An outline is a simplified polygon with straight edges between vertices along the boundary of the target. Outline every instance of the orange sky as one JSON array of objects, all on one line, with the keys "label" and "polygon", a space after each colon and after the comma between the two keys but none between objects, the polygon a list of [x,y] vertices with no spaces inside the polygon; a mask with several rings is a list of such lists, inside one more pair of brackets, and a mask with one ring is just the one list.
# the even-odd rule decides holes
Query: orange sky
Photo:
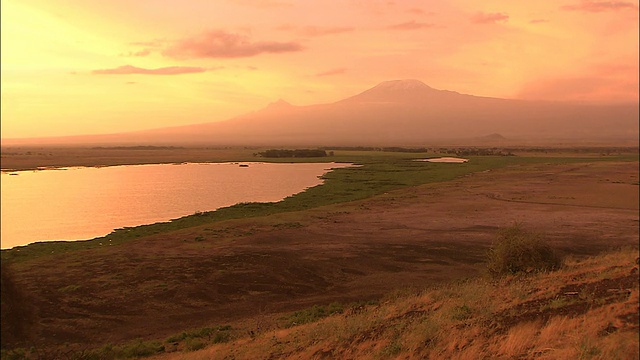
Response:
[{"label": "orange sky", "polygon": [[638,102],[638,1],[545,0],[536,2],[503,0],[405,1],[348,0],[339,1],[247,0],[58,0],[1,0],[2,138],[9,138],[108,133],[222,120],[264,107],[280,97],[296,105],[332,102],[362,91],[384,80],[416,78],[435,88],[493,97],[601,102]]}]

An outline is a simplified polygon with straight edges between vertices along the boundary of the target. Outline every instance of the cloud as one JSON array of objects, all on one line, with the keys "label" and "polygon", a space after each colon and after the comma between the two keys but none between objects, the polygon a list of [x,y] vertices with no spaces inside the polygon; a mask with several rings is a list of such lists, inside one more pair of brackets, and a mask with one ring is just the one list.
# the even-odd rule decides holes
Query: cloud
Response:
[{"label": "cloud", "polygon": [[242,5],[249,6],[266,9],[276,8],[289,7],[293,5],[288,2],[284,1],[272,0],[232,0],[232,2]]},{"label": "cloud", "polygon": [[165,39],[153,39],[155,40],[145,41],[130,42],[128,45],[138,48],[138,50],[120,54],[120,56],[133,57],[145,57],[166,47],[169,43],[169,41]]},{"label": "cloud", "polygon": [[[519,94],[519,98],[535,100],[578,101],[618,103],[631,102],[638,103],[638,83],[637,70],[622,70],[610,67],[611,72],[605,75],[597,76],[585,74],[572,77],[540,79],[525,85]],[[635,71],[635,76],[628,76],[634,73]]]},{"label": "cloud", "polygon": [[146,48],[139,51],[130,53],[130,56],[141,57],[147,56],[151,54],[152,50],[153,49],[147,48]]},{"label": "cloud", "polygon": [[314,37],[342,33],[354,31],[356,29],[353,27],[340,26],[330,27],[306,26],[303,27],[291,25],[286,25],[278,26],[275,30],[290,31],[300,35],[310,37]]},{"label": "cloud", "polygon": [[530,20],[529,23],[534,24],[544,23],[548,23],[550,21],[546,19],[532,19],[534,20]]},{"label": "cloud", "polygon": [[429,11],[430,12],[426,12],[420,8],[409,8],[406,12],[411,14],[422,15],[433,15],[436,13]]},{"label": "cloud", "polygon": [[499,22],[506,22],[509,18],[508,14],[500,13],[484,13],[480,12],[471,17],[471,21],[475,23],[482,24],[489,24]]},{"label": "cloud", "polygon": [[156,75],[177,75],[184,74],[201,73],[207,71],[207,69],[196,67],[173,66],[154,69],[146,69],[128,65],[110,69],[103,69],[93,70],[91,74],[102,75],[129,75],[133,74]]},{"label": "cloud", "polygon": [[126,53],[122,53],[118,55],[120,56],[125,57],[145,57],[150,55],[157,50],[150,48],[146,48],[136,51],[130,51]]},{"label": "cloud", "polygon": [[155,40],[147,41],[143,41],[133,42],[129,43],[129,45],[145,47],[156,48],[160,47],[166,44],[168,40],[162,39],[153,39]]},{"label": "cloud", "polygon": [[316,76],[321,77],[335,75],[342,74],[346,72],[348,70],[345,68],[335,68],[337,69],[332,69],[327,71],[321,72],[316,74]]},{"label": "cloud", "polygon": [[411,22],[407,22],[388,26],[389,29],[396,30],[414,30],[426,28],[430,28],[435,27],[435,25],[431,23],[425,23],[413,21],[409,21]]},{"label": "cloud", "polygon": [[308,26],[301,29],[300,28],[300,32],[304,35],[309,36],[319,36],[349,32],[350,32],[356,29],[352,27],[324,27]]},{"label": "cloud", "polygon": [[561,9],[569,11],[575,11],[598,12],[608,11],[625,10],[638,10],[638,5],[631,2],[623,1],[600,1],[582,0],[579,4],[562,6]]},{"label": "cloud", "polygon": [[179,41],[162,51],[162,55],[178,59],[191,58],[230,58],[249,57],[265,53],[282,53],[300,51],[304,49],[299,43],[293,42],[258,41],[253,43],[248,37],[219,30],[213,30],[191,38],[187,38]]}]

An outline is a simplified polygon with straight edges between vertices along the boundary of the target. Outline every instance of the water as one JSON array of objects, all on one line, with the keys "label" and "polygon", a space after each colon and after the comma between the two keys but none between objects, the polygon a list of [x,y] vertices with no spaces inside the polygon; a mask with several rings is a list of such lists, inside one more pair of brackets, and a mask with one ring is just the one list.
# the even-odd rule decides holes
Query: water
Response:
[{"label": "water", "polygon": [[200,211],[208,211],[242,202],[274,202],[313,186],[321,184],[320,176],[332,168],[350,166],[346,164],[288,164],[244,163],[242,167],[235,163],[214,163],[206,164],[191,163],[187,164],[162,164],[106,167],[99,168],[85,167],[1,173],[1,248],[5,249],[38,241],[90,239],[108,234],[114,229],[171,220]]}]

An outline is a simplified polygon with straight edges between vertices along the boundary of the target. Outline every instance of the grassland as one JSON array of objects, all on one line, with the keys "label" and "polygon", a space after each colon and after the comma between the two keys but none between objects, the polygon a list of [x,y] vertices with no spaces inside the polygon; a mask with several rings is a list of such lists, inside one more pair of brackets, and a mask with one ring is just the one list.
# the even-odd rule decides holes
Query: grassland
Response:
[{"label": "grassland", "polygon": [[[623,154],[556,154],[552,156],[473,156],[466,164],[436,164],[411,161],[434,153],[422,153],[335,151],[335,157],[295,160],[352,162],[361,166],[336,170],[326,175],[325,184],[273,204],[241,204],[213,212],[195,214],[169,222],[119,230],[103,238],[76,242],[42,243],[2,251],[3,277],[3,358],[28,354],[33,358],[98,358],[146,356],[159,353],[203,350],[192,355],[210,359],[212,352],[243,358],[421,358],[473,358],[473,354],[499,354],[503,357],[573,358],[570,352],[541,352],[543,340],[532,341],[512,351],[502,349],[509,333],[527,325],[514,317],[518,312],[529,314],[522,320],[534,323],[522,334],[543,333],[556,314],[566,316],[564,323],[589,334],[587,319],[600,327],[605,320],[613,323],[606,336],[593,336],[595,350],[587,346],[585,356],[604,358],[616,351],[625,359],[630,331],[637,330],[637,314],[618,321],[617,315],[630,314],[630,302],[637,298],[637,271],[635,289],[624,280],[613,285],[627,289],[609,303],[610,292],[599,293],[584,264],[609,261],[609,267],[601,271],[619,280],[638,248],[638,152]],[[500,229],[516,222],[541,233],[556,250],[573,257],[561,272],[496,280],[484,279],[488,249]],[[581,288],[592,303],[580,311],[563,313],[558,309],[573,308],[573,296],[556,296],[563,289],[541,286],[557,280]],[[253,159],[254,149],[240,149],[245,155],[218,153],[196,161]],[[115,162],[138,163],[162,156],[124,155]],[[631,246],[631,250],[590,258],[611,249]],[[94,154],[74,161],[93,166],[97,160]],[[501,289],[513,286],[516,297],[500,296]],[[619,304],[619,312],[602,312],[606,304]],[[419,346],[422,334],[433,333],[433,339]],[[191,150],[171,159],[183,162]],[[573,348],[575,342],[565,341],[560,348]],[[478,338],[477,343],[463,344],[463,339]],[[398,290],[417,289],[400,296]],[[536,303],[536,312],[525,307]],[[496,328],[485,323],[498,320]],[[611,343],[624,342],[616,350]],[[357,318],[363,325],[348,323]],[[453,344],[445,334],[455,335]]]},{"label": "grassland", "polygon": [[[560,271],[525,275],[506,276],[498,279],[481,277],[416,291],[405,290],[389,294],[376,304],[352,304],[318,319],[318,307],[283,318],[272,319],[272,329],[249,336],[237,330],[233,338],[221,344],[210,344],[203,350],[172,353],[154,357],[163,360],[245,359],[276,359],[285,358],[308,359],[579,359],[638,359],[638,282],[637,249],[624,249],[584,259],[569,258]],[[287,319],[300,317],[302,313],[309,316],[312,320],[293,327],[287,327]]]}]

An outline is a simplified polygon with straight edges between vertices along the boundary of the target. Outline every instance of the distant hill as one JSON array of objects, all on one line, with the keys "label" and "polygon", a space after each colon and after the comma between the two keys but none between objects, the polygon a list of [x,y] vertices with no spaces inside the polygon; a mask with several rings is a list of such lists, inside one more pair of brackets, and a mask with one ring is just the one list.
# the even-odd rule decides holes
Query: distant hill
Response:
[{"label": "distant hill", "polygon": [[[304,106],[294,106],[281,99],[263,109],[224,121],[117,134],[38,139],[43,143],[188,144],[279,146],[400,145],[405,146],[452,142],[468,139],[508,142],[577,142],[638,143],[638,104],[601,105],[515,100],[481,97],[434,89],[418,80],[395,80],[381,83],[361,93],[334,103]],[[18,144],[21,140],[3,140],[3,145]]]},{"label": "distant hill", "polygon": [[502,141],[507,140],[505,137],[500,134],[494,133],[495,134],[491,134],[481,137],[480,139],[492,141]]}]

